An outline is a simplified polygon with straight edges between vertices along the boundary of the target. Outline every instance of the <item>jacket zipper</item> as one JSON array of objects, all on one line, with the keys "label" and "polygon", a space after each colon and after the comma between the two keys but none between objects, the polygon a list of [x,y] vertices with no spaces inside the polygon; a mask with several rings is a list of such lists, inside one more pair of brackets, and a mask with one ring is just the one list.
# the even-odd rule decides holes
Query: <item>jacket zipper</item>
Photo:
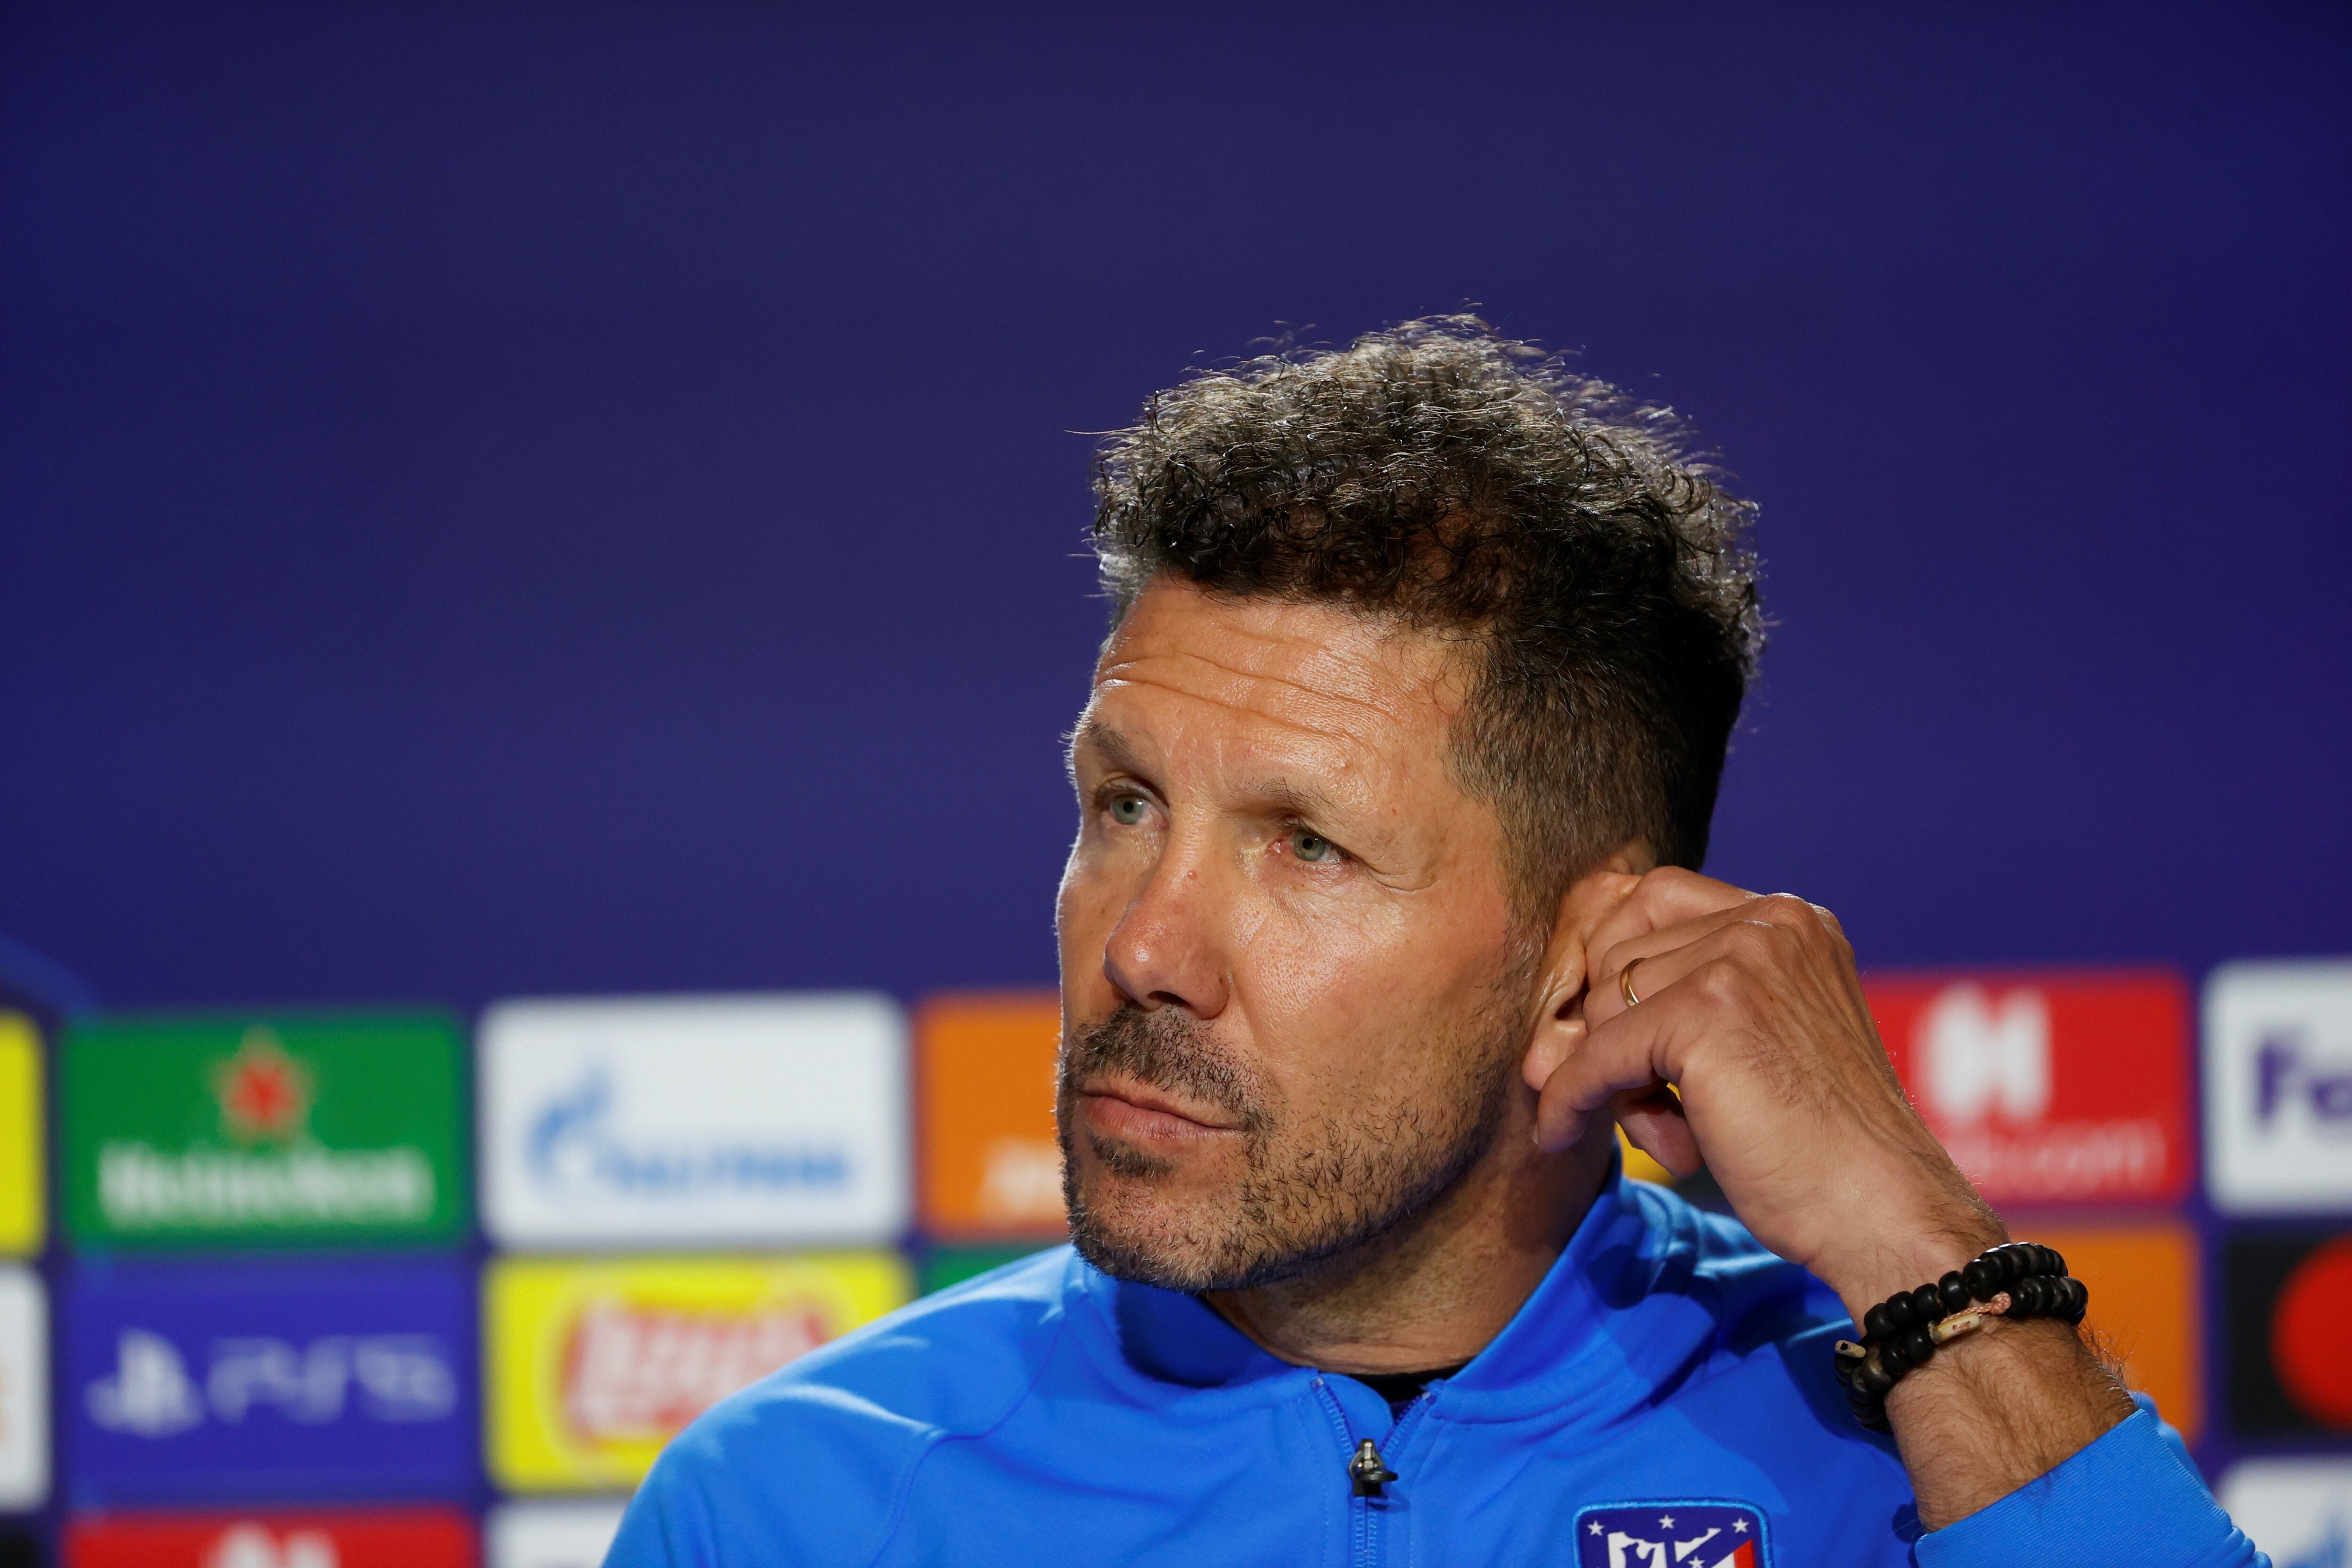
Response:
[{"label": "jacket zipper", "polygon": [[[1356,1494],[1351,1485],[1347,1503],[1349,1532],[1349,1561],[1360,1568],[1370,1568],[1377,1561],[1373,1551],[1369,1499]],[[1353,1458],[1356,1443],[1344,1412],[1324,1378],[1318,1374],[1313,1384],[1339,1440],[1343,1466]]]},{"label": "jacket zipper", "polygon": [[[1350,1561],[1360,1568],[1374,1568],[1378,1562],[1370,1497],[1360,1494],[1352,1484],[1349,1500],[1350,1528]],[[1391,1427],[1386,1456],[1375,1445],[1370,1458],[1384,1468],[1387,1456],[1403,1452],[1408,1435],[1418,1424],[1432,1395],[1425,1388]],[[1319,1374],[1314,1384],[1337,1432],[1343,1454],[1352,1466],[1360,1448],[1349,1425],[1344,1410]]]}]

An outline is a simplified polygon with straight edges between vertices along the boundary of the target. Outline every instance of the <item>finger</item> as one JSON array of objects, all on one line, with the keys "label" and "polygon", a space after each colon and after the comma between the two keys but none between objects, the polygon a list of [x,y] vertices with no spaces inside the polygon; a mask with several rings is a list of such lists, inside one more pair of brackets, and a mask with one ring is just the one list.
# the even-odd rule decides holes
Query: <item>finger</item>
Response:
[{"label": "finger", "polygon": [[[1749,896],[1733,886],[1673,867],[1633,877],[1606,879],[1605,903],[1571,921],[1566,910],[1547,957],[1547,985],[1532,1037],[1521,1061],[1523,1080],[1538,1091],[1577,1046],[1592,1019],[1591,1003],[1597,990],[1633,957],[1678,945],[1691,935],[1681,929],[1690,918],[1712,915],[1735,908]],[[1602,961],[1614,949],[1624,953],[1603,974]],[[1563,945],[1564,937],[1579,943],[1572,952]],[[1603,1006],[1603,1016],[1617,1009]]]},{"label": "finger", "polygon": [[1642,878],[1638,886],[1594,930],[1588,945],[1590,952],[1601,953],[1621,943],[1737,907],[1754,896],[1732,885],[1678,868],[1658,868]]},{"label": "finger", "polygon": [[1594,1110],[1616,1095],[1681,1081],[1687,1049],[1721,1029],[1720,1005],[1704,977],[1712,970],[1718,980],[1727,964],[1750,972],[1780,966],[1782,953],[1808,941],[1822,941],[1811,905],[1779,897],[1755,900],[1693,924],[1710,927],[1702,935],[1643,958],[1636,972],[1642,1002],[1631,1007],[1622,999],[1623,967],[1617,968],[1615,984],[1596,975],[1596,987],[1588,994],[1583,1037],[1545,1082],[1538,1104],[1538,1143],[1545,1150],[1568,1147],[1582,1138]]},{"label": "finger", "polygon": [[1621,1016],[1637,1005],[1643,1005],[1687,974],[1718,948],[1724,932],[1756,923],[1750,902],[1622,942],[1591,957],[1592,972],[1580,1014],[1588,1029]]},{"label": "finger", "polygon": [[1686,987],[1679,992],[1670,988],[1654,1000],[1646,999],[1636,1016],[1622,1015],[1606,1026],[1590,1025],[1575,1049],[1547,1079],[1538,1101],[1536,1138],[1539,1148],[1553,1152],[1577,1144],[1601,1119],[1595,1114],[1622,1094],[1635,1102],[1679,1079],[1684,1054],[1706,1019],[1706,1000]]},{"label": "finger", "polygon": [[1679,1178],[1696,1173],[1702,1163],[1696,1138],[1678,1096],[1667,1085],[1658,1082],[1645,1090],[1630,1091],[1612,1097],[1611,1106],[1614,1119],[1630,1141]]},{"label": "finger", "polygon": [[[1748,898],[1738,905],[1626,940],[1595,956],[1585,1013],[1590,1026],[1619,1016],[1632,1005],[1626,993],[1645,1001],[1721,951],[1718,937],[1744,927],[1758,927],[1777,936],[1784,934],[1795,945],[1819,944],[1838,952],[1848,952],[1829,911],[1786,894]],[[1625,972],[1638,965],[1629,987]]]},{"label": "finger", "polygon": [[[1547,1149],[1570,1146],[1582,1137],[1594,1109],[1615,1095],[1682,1082],[1687,1052],[1723,1032],[1721,985],[1730,975],[1832,975],[1864,1021],[1869,1016],[1852,967],[1852,952],[1827,910],[1785,895],[1773,894],[1624,945],[1606,955],[1586,996],[1583,1038],[1544,1083],[1538,1107],[1538,1143]],[[1638,987],[1636,1005],[1623,1000],[1629,964]],[[1654,948],[1620,962],[1626,946]],[[1659,1137],[1678,1145],[1677,1134],[1660,1124]],[[1888,1083],[1894,1080],[1882,1052],[1875,1058]]]}]

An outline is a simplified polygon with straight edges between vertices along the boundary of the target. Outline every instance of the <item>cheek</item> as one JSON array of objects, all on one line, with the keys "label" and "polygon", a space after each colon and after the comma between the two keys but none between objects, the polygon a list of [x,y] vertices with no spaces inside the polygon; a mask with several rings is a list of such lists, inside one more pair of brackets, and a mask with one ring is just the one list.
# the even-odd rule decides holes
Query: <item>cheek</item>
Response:
[{"label": "cheek", "polygon": [[1101,972],[1105,945],[1129,896],[1115,864],[1106,864],[1108,858],[1081,837],[1066,861],[1057,892],[1055,910],[1055,928],[1065,991],[1092,984],[1108,989]]},{"label": "cheek", "polygon": [[1236,944],[1239,966],[1257,977],[1267,1003],[1278,1007],[1309,1010],[1338,1020],[1379,1016],[1399,996],[1421,984],[1433,963],[1444,964],[1442,934],[1391,902],[1369,901],[1358,906],[1264,900],[1255,907],[1247,941]]},{"label": "cheek", "polygon": [[1307,921],[1278,918],[1267,921],[1242,952],[1236,978],[1255,1037],[1266,1045],[1269,1067],[1293,1105],[1390,1102],[1447,1076],[1444,1047],[1461,1041],[1491,1001],[1495,981],[1509,963],[1506,934],[1472,919],[1418,918],[1391,909],[1366,918]]},{"label": "cheek", "polygon": [[1055,916],[1056,933],[1068,931],[1075,916],[1074,899],[1082,878],[1081,860],[1085,844],[1081,839],[1074,843],[1067,856],[1057,885]]},{"label": "cheek", "polygon": [[1387,915],[1344,921],[1324,918],[1307,922],[1278,916],[1264,921],[1237,955],[1235,987],[1245,998],[1254,1035],[1268,1045],[1279,1074],[1298,1080],[1285,1086],[1295,1104],[1312,1099],[1325,1088],[1395,1071],[1410,1040],[1418,1037],[1425,1007],[1419,994],[1429,980],[1425,953],[1417,952],[1412,933]]}]

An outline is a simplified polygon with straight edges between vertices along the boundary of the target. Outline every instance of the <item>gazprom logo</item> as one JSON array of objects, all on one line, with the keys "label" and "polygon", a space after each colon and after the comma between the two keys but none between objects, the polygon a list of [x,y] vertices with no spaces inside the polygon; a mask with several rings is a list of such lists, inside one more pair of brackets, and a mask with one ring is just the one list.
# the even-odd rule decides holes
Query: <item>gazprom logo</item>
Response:
[{"label": "gazprom logo", "polygon": [[483,1226],[500,1247],[521,1249],[711,1247],[743,1247],[881,1242],[903,1231],[910,1193],[907,1163],[905,1019],[895,1001],[864,994],[515,1000],[490,1007],[479,1029]]},{"label": "gazprom logo", "polygon": [[669,1142],[630,1140],[615,1124],[613,1073],[600,1063],[546,1102],[532,1120],[527,1140],[526,1162],[534,1182],[551,1193],[622,1194],[633,1197],[688,1199],[720,1193],[763,1194],[797,1191],[822,1192],[844,1188],[852,1177],[851,1159],[845,1148],[832,1143]]}]

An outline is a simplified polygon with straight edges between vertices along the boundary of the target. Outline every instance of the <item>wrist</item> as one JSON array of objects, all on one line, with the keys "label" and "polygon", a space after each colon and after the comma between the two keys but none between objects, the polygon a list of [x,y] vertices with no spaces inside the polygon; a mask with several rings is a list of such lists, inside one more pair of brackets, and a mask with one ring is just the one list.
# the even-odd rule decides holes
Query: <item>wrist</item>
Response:
[{"label": "wrist", "polygon": [[1988,1212],[1941,1216],[1918,1223],[1906,1229],[1884,1231],[1862,1237],[1813,1264],[1813,1272],[1834,1290],[1857,1325],[1870,1308],[1895,1292],[1935,1282],[1950,1271],[1962,1268],[1985,1250],[2009,1239],[2005,1230]]},{"label": "wrist", "polygon": [[2000,1245],[1931,1283],[1895,1292],[1861,1315],[1858,1341],[1841,1340],[1836,1346],[1838,1379],[1848,1395],[1855,1418],[1864,1426],[1884,1428],[1889,1419],[1889,1395],[1895,1387],[1937,1361],[1945,1345],[2033,1319],[2057,1319],[2071,1326],[2080,1323],[2087,1305],[2087,1289],[2066,1274],[2063,1257],[2045,1245],[2021,1242]]},{"label": "wrist", "polygon": [[1884,1409],[1911,1477],[1924,1529],[1939,1530],[1974,1513],[2064,1461],[2135,1412],[2122,1382],[2095,1357],[2072,1327],[2060,1319],[2011,1320],[2000,1317],[1946,1346],[1886,1394]]}]

